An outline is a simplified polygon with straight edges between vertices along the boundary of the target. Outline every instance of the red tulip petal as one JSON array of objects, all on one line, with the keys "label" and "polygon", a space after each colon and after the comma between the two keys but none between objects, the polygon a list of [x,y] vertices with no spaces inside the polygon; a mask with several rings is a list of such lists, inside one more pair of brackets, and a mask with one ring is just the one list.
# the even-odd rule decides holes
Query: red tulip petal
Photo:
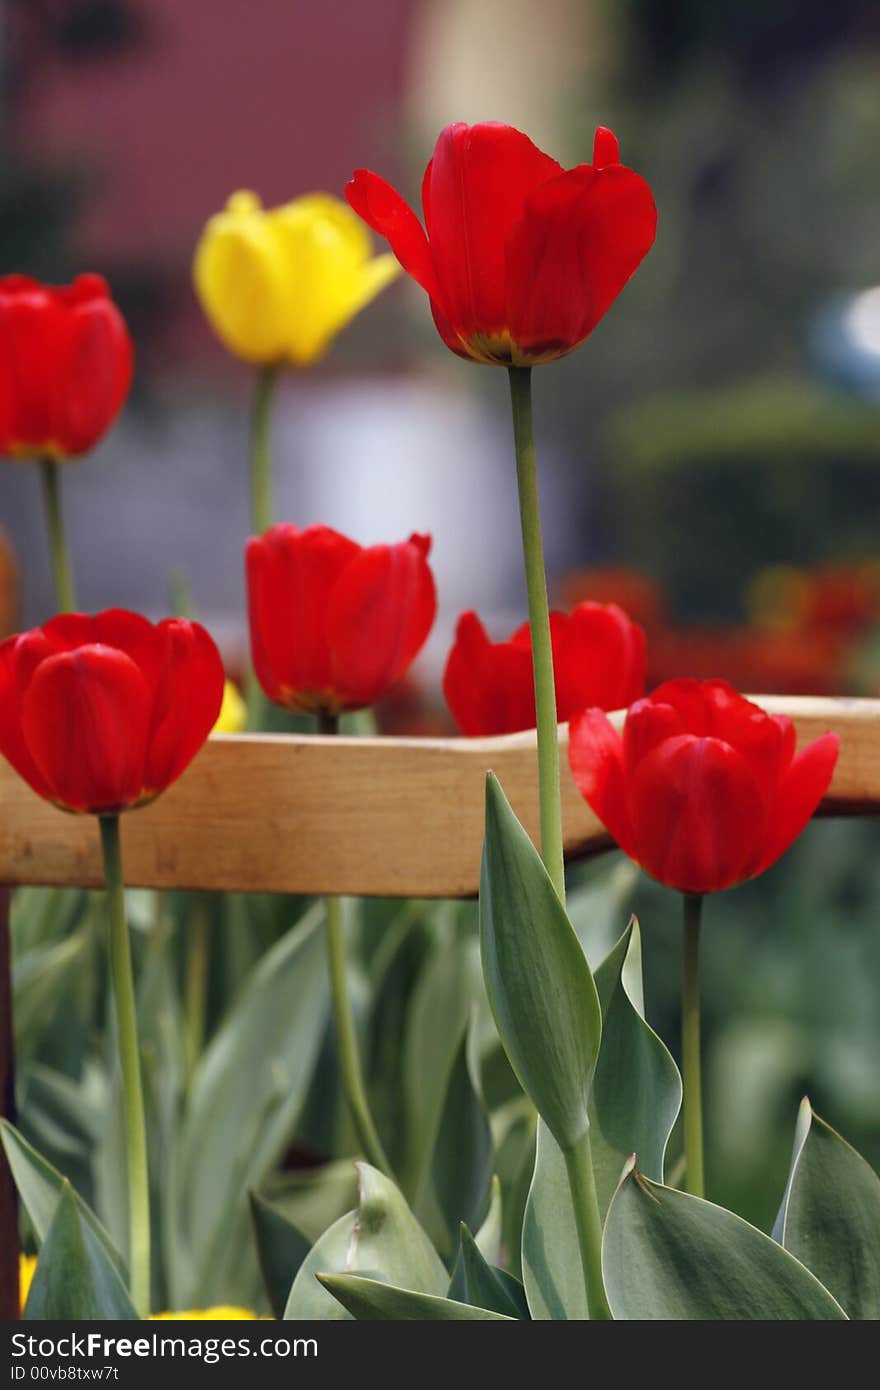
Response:
[{"label": "red tulip petal", "polygon": [[633,828],[636,858],[646,871],[661,882],[680,891],[695,894],[720,891],[744,880],[757,871],[766,824],[762,794],[744,757],[718,739],[683,735],[663,741],[639,763],[628,786],[628,802]]},{"label": "red tulip petal", "polygon": [[350,206],[377,234],[387,239],[400,264],[433,299],[438,301],[442,299],[426,234],[414,212],[396,190],[372,171],[357,169],[346,187],[345,194]]},{"label": "red tulip petal", "polygon": [[217,719],[223,699],[224,671],[220,655],[212,638],[200,624],[180,619],[168,619],[158,624],[156,631],[160,645],[159,678],[153,695],[143,787],[151,794],[158,794],[178,778],[202,747]]},{"label": "red tulip petal", "polygon": [[623,765],[623,750],[620,736],[601,710],[588,710],[571,721],[569,732],[569,764],[579,791],[622,850],[633,856],[633,832],[626,801]]},{"label": "red tulip petal", "polygon": [[91,620],[92,636],[88,640],[119,649],[129,656],[141,670],[149,689],[155,690],[158,682],[165,644],[159,628],[141,615],[127,610],[111,609],[99,613]]},{"label": "red tulip petal", "polygon": [[5,453],[29,451],[36,453],[48,451],[53,442],[53,423],[51,413],[51,384],[60,377],[60,352],[62,348],[63,320],[46,289],[25,277],[11,276],[0,282],[0,449]]},{"label": "red tulip petal", "polygon": [[23,779],[41,796],[48,796],[48,787],[29,751],[21,728],[21,694],[18,671],[19,662],[17,649],[22,641],[21,637],[12,637],[0,644],[0,752]]},{"label": "red tulip petal", "polygon": [[772,812],[767,845],[755,873],[763,872],[780,858],[805,828],[828,789],[835,769],[840,745],[839,735],[827,732],[800,752],[783,775]]},{"label": "red tulip petal", "polygon": [[492,644],[475,612],[466,612],[459,618],[455,640],[448,657],[443,680],[444,696],[461,732],[468,737],[501,735],[534,728],[536,723],[532,659],[527,627],[525,645],[511,642]]},{"label": "red tulip petal", "polygon": [[582,166],[559,175],[532,193],[526,201],[522,217],[512,226],[506,245],[507,324],[521,354],[538,358],[571,350],[591,332],[624,287],[655,240],[656,211],[649,186],[638,174],[618,164],[604,169]]},{"label": "red tulip petal", "polygon": [[49,657],[38,667],[21,701],[22,732],[29,751],[47,787],[47,795],[70,810],[109,813],[136,803],[141,797],[151,697],[139,668],[124,653],[95,644]]},{"label": "red tulip petal", "polygon": [[666,740],[677,737],[687,732],[680,713],[670,704],[657,702],[653,696],[634,702],[628,711],[622,736],[624,767],[628,780],[634,776],[640,762],[652,753],[657,746]]},{"label": "red tulip petal", "polygon": [[503,333],[507,327],[504,248],[509,229],[521,217],[527,195],[560,173],[560,164],[538,149],[526,135],[504,124],[487,123],[471,126],[457,124],[447,127],[438,139],[423,195],[431,253],[441,293],[435,296],[459,336],[465,339]]},{"label": "red tulip petal", "polygon": [[[332,691],[333,669],[327,641],[326,614],[331,592],[346,568],[362,549],[354,542],[327,527],[315,526],[301,532],[293,526],[279,525],[248,542],[246,553],[251,648],[256,674],[269,699],[295,709],[298,698]],[[314,700],[305,699],[302,708],[315,708]]]},{"label": "red tulip petal", "polygon": [[[133,365],[133,349],[125,323],[117,308],[106,295],[90,296],[82,288],[77,301],[67,312],[59,374],[52,393],[53,436],[63,443],[64,453],[76,455],[91,449],[112,425],[124,403],[130,387]],[[88,281],[96,277],[79,277]]]},{"label": "red tulip petal", "polygon": [[426,640],[436,616],[436,592],[433,576],[426,560],[424,538],[414,537],[402,544],[373,546],[361,551],[346,567],[332,591],[327,608],[326,629],[333,670],[333,686],[344,708],[368,707],[401,678]]},{"label": "red tulip petal", "polygon": [[599,126],[595,132],[592,164],[595,168],[600,169],[619,163],[619,143],[615,134],[608,128]]},{"label": "red tulip petal", "polygon": [[554,647],[558,709],[560,721],[569,720],[586,708],[595,707],[605,710],[623,709],[644,694],[645,672],[645,633],[618,606],[585,602],[574,608]]}]

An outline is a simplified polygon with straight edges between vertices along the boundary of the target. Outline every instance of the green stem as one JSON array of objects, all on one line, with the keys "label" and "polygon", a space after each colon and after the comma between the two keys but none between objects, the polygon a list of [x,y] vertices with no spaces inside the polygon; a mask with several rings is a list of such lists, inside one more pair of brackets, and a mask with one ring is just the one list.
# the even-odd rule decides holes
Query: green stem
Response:
[{"label": "green stem", "polygon": [[542,536],[532,415],[531,368],[511,367],[509,371],[522,538],[533,661],[536,709],[541,840],[542,858],[562,903],[565,898],[557,710]]},{"label": "green stem", "polygon": [[595,1183],[589,1130],[574,1148],[564,1153],[565,1162],[573,1201],[579,1246],[586,1288],[589,1316],[592,1320],[611,1320],[611,1314],[604,1288],[601,1263],[602,1226]]},{"label": "green stem", "polygon": [[[354,1018],[348,985],[348,971],[342,899],[329,895],[326,900],[328,966],[338,1054],[343,1088],[359,1142],[369,1162],[391,1178],[393,1173],[371,1114],[364,1081]],[[318,732],[324,735],[338,734],[338,716],[321,713],[318,717]]]},{"label": "green stem", "polygon": [[252,531],[259,536],[271,526],[273,513],[272,496],[271,463],[269,445],[270,408],[279,369],[275,364],[261,367],[258,371],[251,414],[250,445]]},{"label": "green stem", "polygon": [[41,461],[41,473],[43,488],[44,504],[57,606],[60,612],[72,612],[76,608],[70,561],[65,536],[61,503],[59,466],[54,459],[46,458]]},{"label": "green stem", "polygon": [[110,955],[122,1076],[128,1180],[130,1293],[136,1311],[141,1318],[148,1317],[150,1301],[150,1223],[147,1151],[133,978],[129,937],[125,919],[124,890],[118,815],[100,817],[100,823],[110,927]]},{"label": "green stem", "polygon": [[702,896],[686,894],[684,899],[682,1025],[683,1087],[683,1116],[686,1171],[686,1191],[697,1196],[704,1196],[704,1178],[699,985],[699,944],[702,904]]},{"label": "green stem", "polygon": [[190,1082],[202,1051],[204,1042],[207,984],[210,953],[210,899],[205,895],[197,894],[193,896],[192,909],[188,925],[184,994],[184,1030],[187,1077]]}]

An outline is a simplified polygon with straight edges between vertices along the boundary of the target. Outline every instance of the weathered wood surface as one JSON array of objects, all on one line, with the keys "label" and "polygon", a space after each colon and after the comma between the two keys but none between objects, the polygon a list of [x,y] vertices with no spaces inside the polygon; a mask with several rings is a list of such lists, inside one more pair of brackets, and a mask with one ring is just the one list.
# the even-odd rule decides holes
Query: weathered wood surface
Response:
[{"label": "weathered wood surface", "polygon": [[[180,781],[149,807],[124,815],[123,842],[126,879],[131,886],[299,893],[341,892],[368,895],[457,897],[474,894],[478,888],[485,771],[494,769],[530,833],[537,835],[536,754],[534,733],[489,739],[367,739],[245,735],[213,737]],[[102,881],[98,828],[94,818],[67,815],[38,799],[0,758],[0,883],[100,886]],[[801,744],[831,728],[842,735],[841,754],[824,814],[873,814],[880,808],[880,701],[756,697],[765,708],[793,716]],[[566,729],[561,727],[565,844],[570,858],[582,857],[609,844],[603,829],[580,797],[566,768]]]}]

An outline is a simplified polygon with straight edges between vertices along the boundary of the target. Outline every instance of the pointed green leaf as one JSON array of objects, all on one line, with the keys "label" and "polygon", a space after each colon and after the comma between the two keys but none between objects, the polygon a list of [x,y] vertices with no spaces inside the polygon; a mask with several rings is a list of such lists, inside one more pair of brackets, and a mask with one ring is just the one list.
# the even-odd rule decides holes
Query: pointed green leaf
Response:
[{"label": "pointed green leaf", "polygon": [[[38,1241],[42,1243],[46,1238],[57,1210],[58,1202],[66,1182],[62,1174],[43,1158],[8,1121],[0,1120],[0,1136],[19,1195],[32,1224]],[[122,1278],[125,1273],[124,1262],[103,1226],[88,1206],[77,1194],[73,1192],[73,1198],[84,1223],[94,1235],[109,1260]]]},{"label": "pointed green leaf", "polygon": [[450,1299],[493,1311],[515,1319],[526,1319],[530,1317],[522,1284],[506,1271],[493,1267],[485,1260],[467,1226],[462,1224],[460,1228],[460,1240],[459,1251],[448,1292]]},{"label": "pointed green leaf", "polygon": [[439,1127],[432,1165],[432,1186],[445,1226],[441,1251],[447,1255],[453,1251],[460,1222],[477,1227],[487,1209],[487,1197],[492,1174],[492,1144],[489,1124],[482,1101],[476,1052],[475,1017],[474,1013],[462,1033],[460,1045],[454,1057]]},{"label": "pointed green leaf", "polygon": [[69,1183],[64,1179],[53,1217],[43,1241],[24,1312],[25,1320],[136,1320],[137,1316],[121,1278],[98,1237],[82,1216],[81,1208]]},{"label": "pointed green leaf", "polygon": [[180,1143],[176,1199],[178,1225],[198,1259],[198,1268],[175,1293],[176,1301],[202,1307],[220,1296],[234,1296],[238,1272],[229,1263],[247,1227],[246,1191],[259,1186],[283,1150],[303,1102],[325,1028],[328,997],[322,909],[319,905],[262,956],[226,1019],[216,1033],[197,1066]]},{"label": "pointed green leaf", "polygon": [[495,1174],[491,1177],[489,1204],[487,1212],[482,1224],[476,1232],[475,1241],[483,1257],[491,1264],[497,1264],[501,1253],[503,1221],[502,1191],[499,1176]]},{"label": "pointed green leaf", "polygon": [[356,1270],[368,1270],[408,1289],[431,1294],[446,1294],[449,1274],[394,1183],[368,1164],[358,1163],[359,1205],[357,1210],[341,1218],[318,1241],[301,1265],[293,1284],[284,1314],[285,1320],[338,1319],[348,1316],[342,1308],[314,1278],[319,1272],[346,1273]]},{"label": "pointed green leaf", "polygon": [[280,1319],[283,1315],[294,1279],[310,1249],[310,1242],[287,1218],[281,1211],[256,1193],[250,1193],[250,1209],[261,1273],[274,1315]]},{"label": "pointed green leaf", "polygon": [[599,1048],[601,1017],[595,985],[585,956],[539,856],[513,812],[496,778],[491,773],[487,779],[486,824],[480,895],[480,922],[484,978],[497,1029],[516,1075],[563,1150],[575,1146],[588,1126],[587,1098]]},{"label": "pointed green leaf", "polygon": [[602,1011],[602,1042],[590,1100],[591,1141],[598,1196],[603,1219],[614,1193],[624,1164],[631,1153],[637,1153],[640,1172],[661,1183],[666,1147],[681,1105],[682,1085],[677,1066],[665,1045],[643,1018],[643,995],[640,934],[637,920],[633,917],[618,943],[596,972],[595,981]]},{"label": "pointed green leaf", "polygon": [[325,1289],[344,1306],[352,1317],[358,1320],[510,1320],[504,1315],[439,1297],[411,1291],[365,1277],[319,1274],[318,1278]]},{"label": "pointed green leaf", "polygon": [[800,1108],[789,1177],[773,1236],[824,1284],[853,1320],[880,1320],[880,1180],[864,1159],[813,1111],[806,1097]]},{"label": "pointed green leaf", "polygon": [[[681,1103],[681,1083],[677,1067],[662,1041],[644,1020],[640,936],[635,917],[594,974],[602,1012],[602,1039],[589,1105],[593,1161],[601,1212],[604,1218],[625,1160],[635,1151],[647,1176],[662,1181],[665,1149]],[[574,1216],[564,1159],[551,1134],[542,1125],[523,1231],[523,1274],[533,1318],[584,1319],[587,1313]]]},{"label": "pointed green leaf", "polygon": [[800,1263],[769,1237],[734,1214],[704,1200],[652,1182],[636,1172],[630,1162],[609,1208],[603,1243],[603,1274],[613,1317],[624,1320],[841,1320],[847,1316],[825,1287]]}]

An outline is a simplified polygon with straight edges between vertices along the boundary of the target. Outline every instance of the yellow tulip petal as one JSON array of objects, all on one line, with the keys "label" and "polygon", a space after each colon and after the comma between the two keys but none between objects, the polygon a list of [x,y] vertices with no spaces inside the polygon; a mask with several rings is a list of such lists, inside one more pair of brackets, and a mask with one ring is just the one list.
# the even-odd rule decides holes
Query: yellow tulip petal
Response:
[{"label": "yellow tulip petal", "polygon": [[205,1309],[156,1313],[150,1315],[150,1320],[261,1320],[258,1314],[253,1311],[229,1305],[219,1305]]},{"label": "yellow tulip petal", "polygon": [[240,732],[244,729],[247,717],[247,708],[244,700],[236,685],[231,681],[227,679],[224,684],[223,698],[220,712],[212,732],[232,734]]},{"label": "yellow tulip petal", "polygon": [[24,1308],[33,1278],[37,1262],[37,1257],[22,1254],[19,1258],[19,1276],[20,1308]]},{"label": "yellow tulip petal", "polygon": [[254,194],[238,193],[231,198],[225,210],[210,219],[196,248],[193,271],[196,293],[214,330],[231,352],[254,363],[271,363],[283,358],[286,326],[291,312],[290,279],[284,248],[275,231],[271,215],[264,212]]}]

